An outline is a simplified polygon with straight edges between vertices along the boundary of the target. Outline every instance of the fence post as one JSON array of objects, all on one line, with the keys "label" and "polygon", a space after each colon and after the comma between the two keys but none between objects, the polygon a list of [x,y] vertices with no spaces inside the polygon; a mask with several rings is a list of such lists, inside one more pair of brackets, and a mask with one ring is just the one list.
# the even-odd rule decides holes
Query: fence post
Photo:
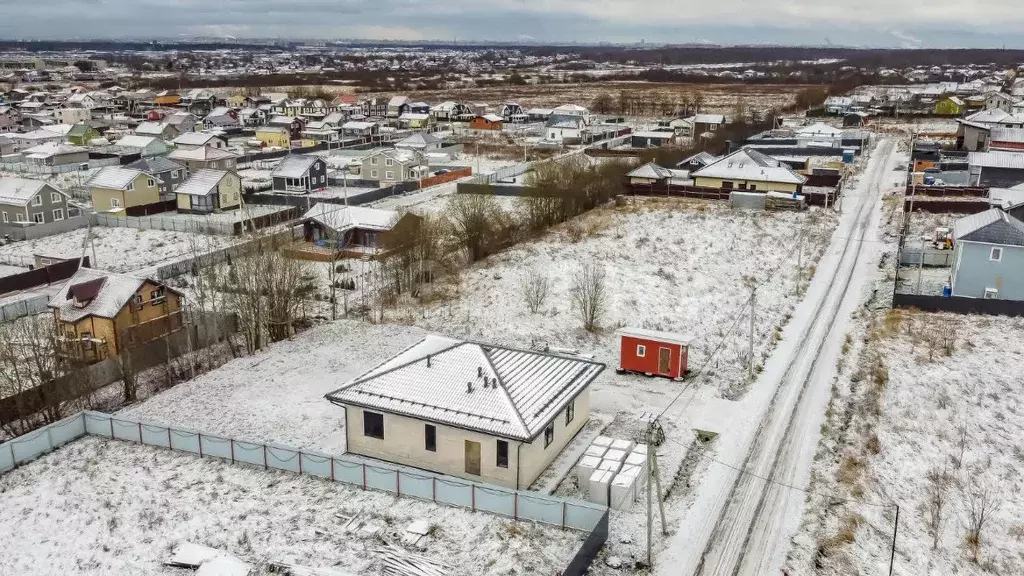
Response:
[{"label": "fence post", "polygon": [[333,483],[335,480],[335,461],[333,457],[331,457],[330,462],[331,479]]},{"label": "fence post", "polygon": [[367,485],[366,478],[366,466],[364,462],[362,465],[362,490],[366,490]]},{"label": "fence post", "polygon": [[567,506],[566,502],[563,501],[562,506],[562,513],[561,524],[563,529],[565,528],[566,520],[566,510]]},{"label": "fence post", "polygon": [[171,430],[168,426],[167,430],[168,442],[168,448],[173,450],[172,435]]},{"label": "fence post", "polygon": [[13,446],[13,442],[8,444],[9,447],[12,465],[14,467],[17,463]]},{"label": "fence post", "polygon": [[395,471],[396,475],[396,489],[397,493],[400,497],[401,493],[400,484],[400,472],[397,468]]},{"label": "fence post", "polygon": [[432,478],[432,501],[436,502],[436,476]]},{"label": "fence post", "polygon": [[112,417],[108,417],[108,421],[110,430],[111,438],[111,439],[115,439],[114,432],[113,421]]},{"label": "fence post", "polygon": [[145,445],[143,438],[141,421],[138,424],[139,440],[140,444]]},{"label": "fence post", "polygon": [[200,459],[201,458],[203,458],[202,444],[202,440],[201,433],[197,433],[199,452]]},{"label": "fence post", "polygon": [[46,426],[46,433],[48,441],[49,450],[52,451],[54,447],[52,437],[51,430],[50,426]]},{"label": "fence post", "polygon": [[268,469],[267,456],[267,448],[266,444],[263,444],[263,453],[264,465],[265,469]]},{"label": "fence post", "polygon": [[231,458],[231,463],[233,464],[235,463],[234,446],[234,441],[233,439],[229,439]]},{"label": "fence post", "polygon": [[515,493],[514,494],[514,520],[518,521],[518,492],[517,492]]},{"label": "fence post", "polygon": [[475,484],[471,484],[471,507],[473,512],[477,511],[476,510],[475,505]]},{"label": "fence post", "polygon": [[298,472],[301,476],[302,472],[302,452],[298,451]]}]

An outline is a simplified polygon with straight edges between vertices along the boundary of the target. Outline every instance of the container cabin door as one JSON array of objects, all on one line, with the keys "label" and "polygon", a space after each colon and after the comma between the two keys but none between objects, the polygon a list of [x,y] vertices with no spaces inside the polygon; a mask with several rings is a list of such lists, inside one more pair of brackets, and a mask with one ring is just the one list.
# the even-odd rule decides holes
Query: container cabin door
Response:
[{"label": "container cabin door", "polygon": [[465,473],[479,476],[481,468],[481,446],[479,442],[465,440]]},{"label": "container cabin door", "polygon": [[671,352],[669,348],[660,347],[659,350],[658,372],[662,374],[668,374],[671,369]]}]

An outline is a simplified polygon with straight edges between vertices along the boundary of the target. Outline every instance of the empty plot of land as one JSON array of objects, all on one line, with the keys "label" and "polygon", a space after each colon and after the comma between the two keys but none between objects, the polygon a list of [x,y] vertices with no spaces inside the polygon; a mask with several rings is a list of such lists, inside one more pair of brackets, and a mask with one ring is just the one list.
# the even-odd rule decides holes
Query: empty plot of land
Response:
[{"label": "empty plot of land", "polygon": [[383,573],[378,549],[390,545],[409,550],[401,541],[409,525],[419,520],[427,524],[428,532],[411,551],[449,566],[451,575],[546,575],[563,570],[578,548],[583,534],[501,519],[494,516],[346,486],[319,479],[237,465],[149,447],[88,436],[0,478],[0,528],[5,536],[5,553],[0,556],[0,573],[32,576],[59,574],[94,575],[175,576],[186,571],[163,565],[178,545],[189,542],[224,550],[257,567],[254,576],[268,574],[266,563],[281,562],[319,568],[333,567],[354,575],[367,576]]},{"label": "empty plot of land", "polygon": [[32,240],[17,242],[0,247],[0,263],[7,257],[10,262],[31,262],[34,255],[62,258],[76,258],[84,255],[93,258],[92,267],[123,273],[128,273],[170,261],[193,253],[195,249],[208,250],[226,246],[233,242],[231,237],[159,230],[143,230],[132,228],[112,228],[95,226],[91,228],[92,239],[91,244],[86,242],[87,228],[80,229]]}]

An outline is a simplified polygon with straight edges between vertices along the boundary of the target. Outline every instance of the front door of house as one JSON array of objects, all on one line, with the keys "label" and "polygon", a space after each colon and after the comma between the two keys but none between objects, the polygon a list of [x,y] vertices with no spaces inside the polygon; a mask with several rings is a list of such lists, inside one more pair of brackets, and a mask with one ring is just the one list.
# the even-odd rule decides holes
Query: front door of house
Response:
[{"label": "front door of house", "polygon": [[659,373],[666,374],[670,372],[671,358],[671,353],[669,348],[660,347],[659,350]]},{"label": "front door of house", "polygon": [[465,440],[465,473],[479,476],[481,467],[481,446],[479,442]]}]

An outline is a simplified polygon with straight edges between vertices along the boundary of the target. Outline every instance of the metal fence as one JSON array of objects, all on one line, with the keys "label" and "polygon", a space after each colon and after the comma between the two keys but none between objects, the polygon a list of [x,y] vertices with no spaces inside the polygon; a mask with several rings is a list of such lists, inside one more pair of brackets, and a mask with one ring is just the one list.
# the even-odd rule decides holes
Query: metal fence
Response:
[{"label": "metal fence", "polygon": [[950,267],[953,262],[954,251],[950,250],[924,249],[922,254],[922,249],[919,247],[905,247],[900,251],[899,258],[900,265],[913,266],[940,267]]},{"label": "metal fence", "polygon": [[0,323],[6,323],[22,317],[40,314],[48,311],[49,296],[45,295],[38,295],[0,305]]},{"label": "metal fence", "polygon": [[89,215],[84,214],[58,221],[20,226],[8,224],[0,224],[0,236],[8,236],[15,241],[31,240],[86,227],[90,219]]},{"label": "metal fence", "polygon": [[191,232],[235,236],[236,230],[235,222],[218,221],[209,219],[205,221],[182,218],[167,218],[159,216],[115,216],[107,214],[95,213],[96,225],[119,228],[153,229],[180,232]]},{"label": "metal fence", "polygon": [[931,312],[950,312],[962,314],[1019,316],[1024,316],[1024,301],[974,298],[955,296],[945,296],[893,293],[893,308],[911,308]]}]

